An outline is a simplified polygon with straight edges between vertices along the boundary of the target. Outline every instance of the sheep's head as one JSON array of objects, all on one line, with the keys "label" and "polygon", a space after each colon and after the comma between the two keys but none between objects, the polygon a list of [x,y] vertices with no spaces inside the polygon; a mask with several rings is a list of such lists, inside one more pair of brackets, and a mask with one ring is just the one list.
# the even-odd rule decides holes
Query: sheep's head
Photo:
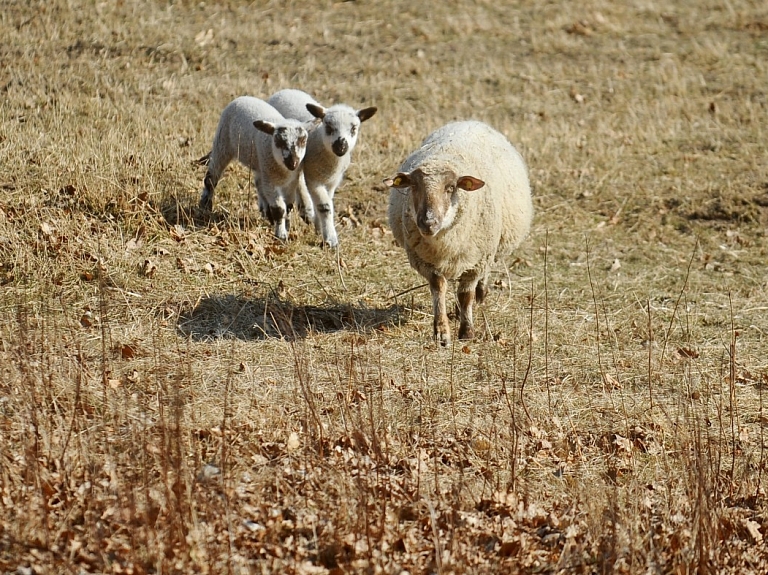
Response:
[{"label": "sheep's head", "polygon": [[421,235],[427,237],[434,236],[451,225],[455,216],[460,199],[459,190],[474,191],[482,188],[485,184],[481,179],[467,175],[459,176],[451,170],[439,171],[434,173],[417,168],[409,173],[400,172],[395,177],[384,180],[385,184],[391,187],[404,190],[410,188],[411,206],[414,218]]},{"label": "sheep's head", "polygon": [[317,121],[303,123],[295,120],[289,120],[279,123],[274,123],[256,119],[253,124],[256,129],[271,136],[272,140],[272,153],[276,162],[284,165],[287,169],[292,171],[297,169],[305,155],[308,133],[316,127]]},{"label": "sheep's head", "polygon": [[360,124],[373,116],[378,111],[376,107],[365,108],[357,111],[347,105],[339,104],[326,109],[316,104],[308,103],[305,108],[315,117],[322,120],[323,125],[322,130],[324,146],[333,152],[336,156],[341,157],[354,149],[358,136]]}]

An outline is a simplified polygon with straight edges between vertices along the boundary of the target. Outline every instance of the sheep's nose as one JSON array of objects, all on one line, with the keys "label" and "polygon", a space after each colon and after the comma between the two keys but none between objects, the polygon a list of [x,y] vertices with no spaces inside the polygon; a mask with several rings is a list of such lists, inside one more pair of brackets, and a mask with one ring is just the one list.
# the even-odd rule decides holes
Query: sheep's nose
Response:
[{"label": "sheep's nose", "polygon": [[344,139],[340,138],[334,141],[332,145],[332,149],[335,154],[340,157],[346,154],[348,150],[348,142]]},{"label": "sheep's nose", "polygon": [[284,162],[286,167],[291,171],[295,170],[298,166],[299,162],[298,158],[295,156],[290,156],[286,158]]},{"label": "sheep's nose", "polygon": [[430,210],[425,213],[426,214],[421,214],[418,218],[417,224],[422,235],[430,236],[435,234],[437,232],[438,224],[437,218],[436,218],[434,213]]}]

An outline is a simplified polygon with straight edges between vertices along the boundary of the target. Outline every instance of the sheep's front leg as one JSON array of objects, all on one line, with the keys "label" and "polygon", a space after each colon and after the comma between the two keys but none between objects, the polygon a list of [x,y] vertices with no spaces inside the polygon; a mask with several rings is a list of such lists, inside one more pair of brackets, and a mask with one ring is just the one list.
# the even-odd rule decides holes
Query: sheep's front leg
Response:
[{"label": "sheep's front leg", "polygon": [[450,345],[451,338],[449,321],[446,309],[446,301],[447,281],[444,276],[433,273],[429,280],[430,289],[433,301],[433,312],[434,316],[433,329],[434,339],[444,346]]},{"label": "sheep's front leg", "polygon": [[281,194],[276,194],[275,199],[271,202],[269,204],[267,211],[268,220],[274,225],[274,235],[279,239],[283,241],[288,241],[288,231],[287,220],[288,210],[284,199]]},{"label": "sheep's front leg", "polygon": [[336,247],[338,244],[338,239],[334,224],[334,210],[332,197],[324,186],[316,186],[309,190],[314,207],[316,211],[315,216],[315,229],[321,234],[324,243],[331,247]]},{"label": "sheep's front leg", "polygon": [[460,324],[458,338],[464,340],[470,340],[474,338],[473,315],[473,305],[476,300],[479,302],[485,298],[487,291],[485,278],[478,280],[475,274],[470,274],[460,277],[457,296],[458,298]]},{"label": "sheep's front leg", "polygon": [[473,311],[472,309],[475,298],[475,292],[473,289],[472,291],[458,292],[458,297],[460,317],[460,324],[458,337],[462,340],[470,340],[474,338],[473,317]]},{"label": "sheep's front leg", "polygon": [[298,195],[297,202],[299,214],[303,221],[307,223],[314,222],[315,220],[315,211],[313,202],[308,190],[303,172],[299,175],[298,188]]}]

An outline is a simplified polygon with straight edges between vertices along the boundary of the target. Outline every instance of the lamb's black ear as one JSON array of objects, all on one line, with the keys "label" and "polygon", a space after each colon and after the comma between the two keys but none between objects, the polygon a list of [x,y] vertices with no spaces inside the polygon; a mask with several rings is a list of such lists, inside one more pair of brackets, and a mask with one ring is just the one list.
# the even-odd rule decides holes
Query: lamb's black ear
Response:
[{"label": "lamb's black ear", "polygon": [[409,174],[403,173],[398,173],[395,177],[391,178],[386,178],[383,182],[386,186],[390,187],[399,188],[405,188],[411,186],[411,179]]},{"label": "lamb's black ear", "polygon": [[325,109],[321,106],[316,104],[310,103],[306,103],[306,109],[316,118],[323,119],[325,115]]},{"label": "lamb's black ear", "polygon": [[269,122],[261,120],[257,120],[253,122],[254,127],[260,131],[265,133],[269,135],[273,135],[275,130],[275,125]]},{"label": "lamb's black ear", "polygon": [[377,111],[377,107],[370,107],[359,110],[356,114],[362,123],[372,117]]}]

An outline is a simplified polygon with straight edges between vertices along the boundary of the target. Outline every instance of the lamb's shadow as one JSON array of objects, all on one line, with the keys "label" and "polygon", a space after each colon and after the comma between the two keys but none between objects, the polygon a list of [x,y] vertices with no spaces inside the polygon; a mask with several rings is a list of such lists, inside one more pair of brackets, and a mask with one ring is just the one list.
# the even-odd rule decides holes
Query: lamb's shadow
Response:
[{"label": "lamb's shadow", "polygon": [[348,330],[357,333],[365,333],[403,323],[402,307],[395,305],[381,309],[339,304],[326,306],[296,305],[271,294],[264,297],[252,299],[234,295],[212,296],[201,299],[194,308],[183,310],[179,316],[178,329],[184,335],[196,341],[205,341],[223,338],[232,338],[244,340],[254,340],[271,338],[300,339],[311,333],[330,333]]}]

